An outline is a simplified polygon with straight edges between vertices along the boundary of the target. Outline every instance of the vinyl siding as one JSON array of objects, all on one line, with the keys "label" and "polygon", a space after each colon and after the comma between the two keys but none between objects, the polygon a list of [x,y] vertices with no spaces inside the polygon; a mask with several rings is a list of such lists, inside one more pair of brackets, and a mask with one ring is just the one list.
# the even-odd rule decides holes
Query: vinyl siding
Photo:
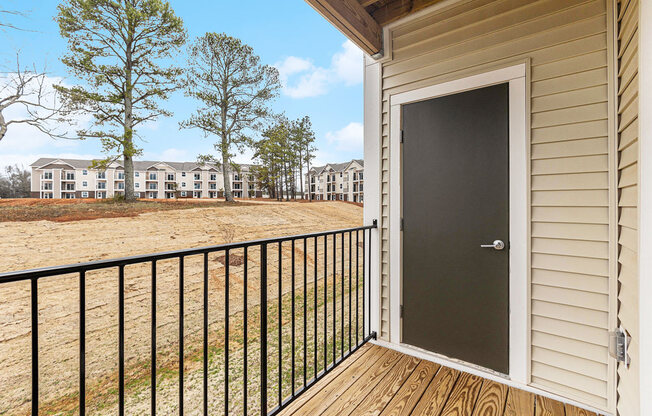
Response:
[{"label": "vinyl siding", "polygon": [[[388,187],[389,151],[388,100],[391,95],[526,61],[530,63],[531,147],[531,385],[609,411],[609,378],[608,357],[610,251],[609,236],[609,141],[607,0],[473,0],[460,3],[392,29],[392,59],[383,64],[381,255],[382,271],[381,338],[388,339],[389,317]],[[623,169],[622,180],[630,182],[632,175]]]},{"label": "vinyl siding", "polygon": [[629,368],[621,364],[618,368],[618,413],[623,416],[638,416],[640,412],[638,404],[639,397],[638,304],[638,134],[638,20],[638,0],[620,0],[618,6],[618,105],[619,123],[618,152],[619,222],[618,227],[619,271],[618,316],[619,322],[633,338],[629,353],[632,363]]}]

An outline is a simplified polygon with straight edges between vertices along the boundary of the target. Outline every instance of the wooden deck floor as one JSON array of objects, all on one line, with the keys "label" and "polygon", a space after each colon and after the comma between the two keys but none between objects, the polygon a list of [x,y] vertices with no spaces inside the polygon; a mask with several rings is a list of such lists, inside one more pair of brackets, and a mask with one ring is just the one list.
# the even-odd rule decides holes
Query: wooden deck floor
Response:
[{"label": "wooden deck floor", "polygon": [[470,416],[595,416],[595,413],[587,411],[476,376],[403,354],[396,351],[373,345],[367,344],[307,391],[280,414],[284,416],[295,415],[371,415],[382,416],[393,415]]}]

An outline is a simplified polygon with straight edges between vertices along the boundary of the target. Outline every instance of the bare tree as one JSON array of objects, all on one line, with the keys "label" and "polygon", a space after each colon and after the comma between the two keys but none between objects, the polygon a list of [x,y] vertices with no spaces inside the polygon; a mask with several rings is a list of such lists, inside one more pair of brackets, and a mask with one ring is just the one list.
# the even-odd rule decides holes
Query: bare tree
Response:
[{"label": "bare tree", "polygon": [[26,198],[30,196],[31,188],[31,171],[18,165],[14,166],[6,166],[4,174],[0,173],[0,198]]},{"label": "bare tree", "polygon": [[[31,69],[22,68],[17,55],[15,72],[7,73],[0,87],[0,141],[4,138],[11,125],[27,124],[54,138],[71,138],[63,128],[68,124],[70,112],[64,109],[58,98],[58,91],[50,84],[47,72],[37,70],[35,66]],[[22,108],[25,116],[13,119],[7,119],[6,112],[17,107]]]}]

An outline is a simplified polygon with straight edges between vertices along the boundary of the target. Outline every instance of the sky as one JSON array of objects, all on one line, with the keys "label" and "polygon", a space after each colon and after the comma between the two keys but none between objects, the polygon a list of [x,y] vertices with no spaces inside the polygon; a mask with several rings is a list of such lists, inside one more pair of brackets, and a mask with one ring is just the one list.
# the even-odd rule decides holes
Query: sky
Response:
[{"label": "sky", "polygon": [[[222,32],[240,39],[252,47],[263,63],[279,68],[283,85],[281,93],[271,106],[276,113],[284,112],[289,119],[310,116],[317,139],[315,165],[342,162],[363,156],[363,69],[362,52],[326,21],[303,0],[169,0],[174,12],[183,19],[190,40],[209,32]],[[22,65],[47,70],[49,81],[73,85],[80,83],[59,60],[67,51],[67,43],[61,38],[54,18],[59,0],[2,0],[4,9],[23,11],[25,15],[12,17],[8,21],[24,30],[0,30],[0,79],[5,82],[7,74],[15,70],[17,52]],[[195,161],[198,155],[212,153],[216,137],[206,137],[198,130],[179,130],[179,123],[192,113],[199,104],[178,91],[163,106],[174,113],[172,117],[161,118],[142,127],[138,133],[142,138],[138,144],[145,151],[140,160]],[[12,164],[21,164],[26,167],[40,157],[90,158],[103,156],[101,144],[95,140],[54,140],[28,125],[11,125],[4,139],[0,141],[0,168]],[[251,151],[235,157],[237,163],[251,162]],[[21,116],[22,110],[14,109],[4,116],[9,119]],[[176,60],[181,66],[185,61],[185,49]]]}]

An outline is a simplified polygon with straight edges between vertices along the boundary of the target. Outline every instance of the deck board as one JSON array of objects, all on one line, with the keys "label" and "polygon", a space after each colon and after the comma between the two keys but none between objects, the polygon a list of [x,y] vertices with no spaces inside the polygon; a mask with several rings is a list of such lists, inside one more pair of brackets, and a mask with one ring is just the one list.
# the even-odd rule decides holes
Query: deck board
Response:
[{"label": "deck board", "polygon": [[591,412],[522,390],[420,359],[375,345],[360,349],[307,391],[279,414],[285,416],[295,415],[382,416],[402,416],[406,415],[425,416],[597,416]]}]

